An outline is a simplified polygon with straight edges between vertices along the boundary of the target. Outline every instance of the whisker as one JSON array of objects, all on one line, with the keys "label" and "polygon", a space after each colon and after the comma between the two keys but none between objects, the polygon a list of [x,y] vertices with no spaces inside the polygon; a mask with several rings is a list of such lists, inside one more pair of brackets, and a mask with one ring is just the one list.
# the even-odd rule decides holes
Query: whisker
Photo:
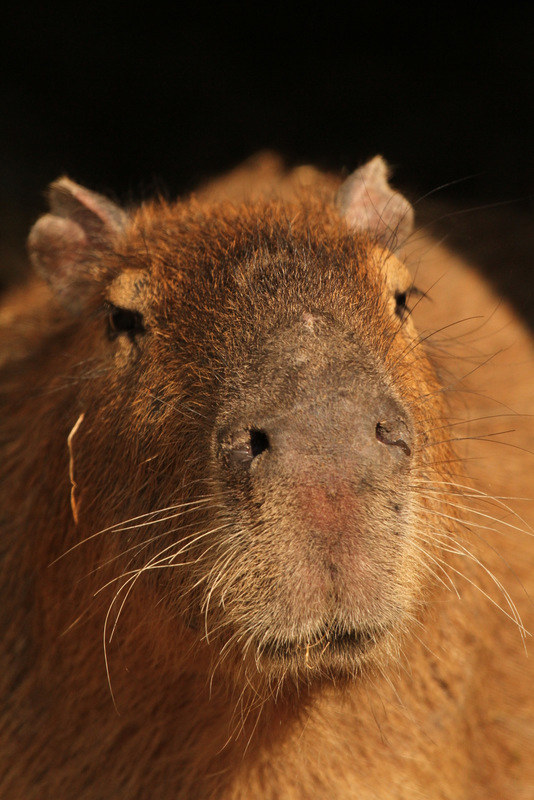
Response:
[{"label": "whisker", "polygon": [[[459,509],[491,521],[510,529],[528,535],[534,535],[532,531],[526,531],[522,528],[518,526],[478,510],[468,507],[460,505],[451,501],[445,501],[441,500],[439,504],[445,504],[450,507]],[[445,512],[419,505],[426,512],[438,515],[451,520],[458,522],[457,518]],[[484,530],[495,531],[494,527],[480,524],[474,521],[470,520],[470,526],[476,527]],[[427,495],[427,499],[434,499]]]},{"label": "whisker", "polygon": [[474,562],[490,579],[494,583],[501,593],[506,601],[510,610],[509,612],[493,598],[479,585],[467,575],[447,561],[434,554],[434,558],[442,564],[444,568],[451,570],[474,588],[516,625],[523,640],[527,637],[531,635],[524,626],[516,605],[500,580],[470,551],[464,546],[456,540],[449,536],[455,546],[448,546],[444,544],[440,544],[441,549],[448,553],[468,558]]},{"label": "whisker", "polygon": [[[176,518],[181,515],[196,510],[203,504],[213,502],[213,496],[202,497],[192,501],[181,503],[150,511],[119,523],[113,524],[94,533],[77,543],[65,551],[50,564],[53,565],[71,553],[77,548],[106,533],[111,532],[121,533],[130,530],[138,529],[140,527],[156,524]],[[137,522],[148,517],[153,518],[160,514],[166,513],[177,509],[177,513],[163,518],[150,519],[142,523]]]}]

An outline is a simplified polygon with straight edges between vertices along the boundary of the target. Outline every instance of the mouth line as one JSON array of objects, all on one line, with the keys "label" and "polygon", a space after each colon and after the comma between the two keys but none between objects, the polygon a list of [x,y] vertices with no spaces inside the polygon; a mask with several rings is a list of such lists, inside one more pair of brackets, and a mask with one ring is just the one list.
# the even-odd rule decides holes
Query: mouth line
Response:
[{"label": "mouth line", "polygon": [[315,660],[328,655],[361,655],[375,645],[385,635],[385,630],[377,629],[362,629],[346,631],[340,631],[332,628],[320,630],[314,634],[293,639],[272,639],[262,642],[258,649],[261,654],[275,660],[284,660],[298,658],[302,658],[306,661],[312,658]]}]

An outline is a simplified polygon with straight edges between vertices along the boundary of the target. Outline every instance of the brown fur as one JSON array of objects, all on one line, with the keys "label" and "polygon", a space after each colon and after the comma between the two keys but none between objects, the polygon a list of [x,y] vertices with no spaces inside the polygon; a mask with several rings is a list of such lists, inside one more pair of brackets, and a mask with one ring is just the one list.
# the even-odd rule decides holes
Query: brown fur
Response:
[{"label": "brown fur", "polygon": [[[117,210],[95,202],[108,228],[95,231],[69,193],[53,220],[36,224],[29,247],[53,289],[37,281],[10,297],[0,312],[2,339],[0,384],[2,619],[0,796],[6,800],[176,798],[242,799],[375,798],[525,799],[534,797],[534,733],[533,670],[529,660],[533,583],[532,504],[533,445],[531,340],[508,307],[497,301],[475,272],[430,240],[415,234],[404,251],[417,285],[429,298],[411,297],[412,316],[395,307],[395,295],[410,289],[411,277],[388,249],[384,230],[360,228],[334,206],[337,181],[308,170],[285,175],[276,163],[263,160],[175,205],[150,203],[123,219]],[[110,305],[142,313],[146,333],[106,335]],[[245,468],[240,463],[243,431],[267,430],[270,444]],[[373,430],[385,413],[397,426],[378,445]]]}]

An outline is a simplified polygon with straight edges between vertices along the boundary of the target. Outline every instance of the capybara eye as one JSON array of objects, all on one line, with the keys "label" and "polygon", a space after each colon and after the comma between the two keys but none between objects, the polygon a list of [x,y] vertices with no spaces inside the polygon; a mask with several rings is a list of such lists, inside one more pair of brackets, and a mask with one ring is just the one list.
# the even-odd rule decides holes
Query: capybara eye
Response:
[{"label": "capybara eye", "polygon": [[400,319],[404,319],[407,314],[409,310],[407,304],[407,291],[401,292],[397,291],[395,294],[395,299],[396,303],[395,312]]},{"label": "capybara eye", "polygon": [[139,312],[111,305],[108,311],[108,334],[111,339],[115,338],[119,335],[126,334],[132,339],[137,335],[145,332],[142,315]]},{"label": "capybara eye", "polygon": [[426,297],[426,293],[415,286],[411,285],[406,291],[395,291],[395,300],[396,304],[395,311],[396,315],[402,320],[411,313],[413,309],[411,305],[408,305],[408,300],[413,297],[420,298]]}]

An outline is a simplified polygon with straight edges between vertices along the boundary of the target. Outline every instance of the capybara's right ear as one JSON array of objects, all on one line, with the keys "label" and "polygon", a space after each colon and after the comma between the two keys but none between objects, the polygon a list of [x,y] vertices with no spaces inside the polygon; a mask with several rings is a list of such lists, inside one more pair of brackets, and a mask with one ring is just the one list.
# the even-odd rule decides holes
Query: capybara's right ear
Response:
[{"label": "capybara's right ear", "polygon": [[46,279],[61,303],[74,312],[78,311],[84,306],[87,292],[93,290],[95,281],[99,276],[99,255],[109,248],[114,238],[124,229],[127,219],[125,212],[108,199],[81,186],[64,177],[51,184],[49,191],[50,212],[39,219],[32,228],[28,241],[29,256],[37,272]]}]

